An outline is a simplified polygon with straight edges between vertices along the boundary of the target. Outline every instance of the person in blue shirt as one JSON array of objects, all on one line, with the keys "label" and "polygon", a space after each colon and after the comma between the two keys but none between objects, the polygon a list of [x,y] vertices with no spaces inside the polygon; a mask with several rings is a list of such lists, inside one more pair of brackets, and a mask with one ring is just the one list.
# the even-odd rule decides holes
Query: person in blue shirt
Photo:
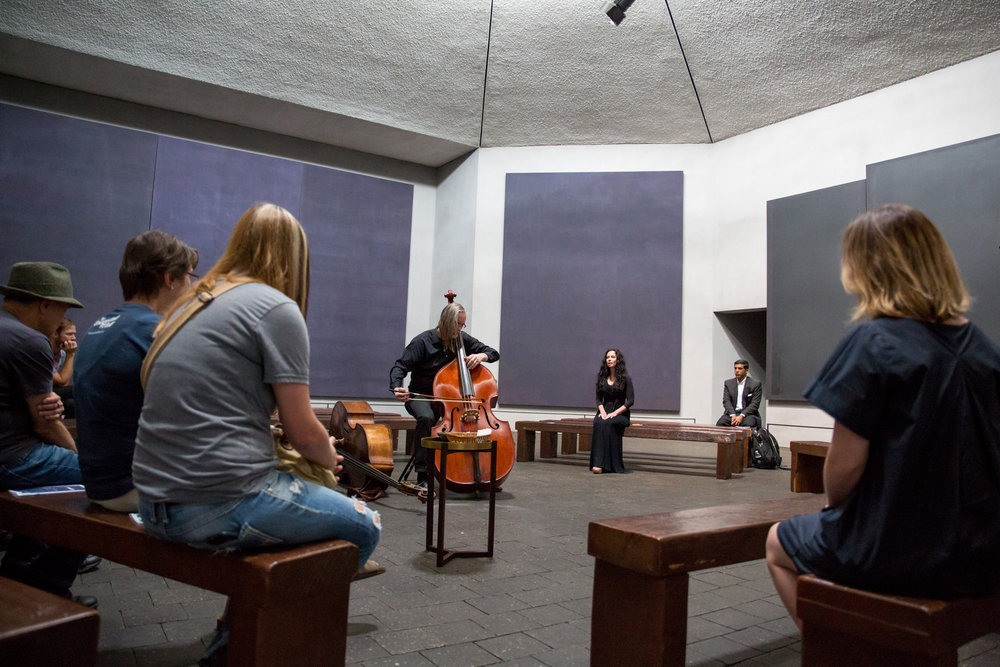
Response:
[{"label": "person in blue shirt", "polygon": [[132,460],[143,397],[140,374],[143,359],[153,340],[153,333],[162,316],[188,287],[198,262],[198,252],[173,236],[159,230],[150,230],[128,241],[119,271],[124,303],[95,321],[79,344],[74,375],[79,463],[88,498],[112,511],[137,512],[137,495],[132,483]]}]

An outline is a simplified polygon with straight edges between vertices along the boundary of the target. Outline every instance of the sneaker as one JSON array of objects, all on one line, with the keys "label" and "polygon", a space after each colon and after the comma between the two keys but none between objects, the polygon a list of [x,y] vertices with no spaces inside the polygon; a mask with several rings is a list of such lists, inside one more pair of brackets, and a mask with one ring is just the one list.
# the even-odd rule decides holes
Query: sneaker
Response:
[{"label": "sneaker", "polygon": [[82,574],[94,571],[98,569],[103,559],[94,555],[88,555],[81,564],[78,570],[78,574]]},{"label": "sneaker", "polygon": [[364,565],[360,568],[353,578],[354,581],[376,576],[385,572],[386,568],[381,566],[375,561],[369,558]]},{"label": "sneaker", "polygon": [[98,600],[95,596],[81,595],[72,595],[70,599],[74,602],[85,607],[92,609],[98,609]]}]

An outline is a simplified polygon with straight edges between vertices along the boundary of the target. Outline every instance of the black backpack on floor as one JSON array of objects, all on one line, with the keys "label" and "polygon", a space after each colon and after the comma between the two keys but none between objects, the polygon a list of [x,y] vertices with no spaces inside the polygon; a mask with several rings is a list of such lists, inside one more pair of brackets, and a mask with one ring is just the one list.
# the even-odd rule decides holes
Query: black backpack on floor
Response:
[{"label": "black backpack on floor", "polygon": [[756,427],[751,430],[750,449],[750,462],[753,467],[764,469],[778,469],[781,464],[781,456],[777,441],[764,427]]}]

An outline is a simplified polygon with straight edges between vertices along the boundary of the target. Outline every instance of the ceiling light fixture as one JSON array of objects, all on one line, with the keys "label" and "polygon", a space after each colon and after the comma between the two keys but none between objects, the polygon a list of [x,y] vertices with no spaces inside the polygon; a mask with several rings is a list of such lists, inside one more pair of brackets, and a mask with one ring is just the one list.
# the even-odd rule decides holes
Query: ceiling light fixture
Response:
[{"label": "ceiling light fixture", "polygon": [[634,0],[610,0],[602,4],[602,9],[613,22],[616,25],[620,25],[625,18],[625,11],[633,4]]}]

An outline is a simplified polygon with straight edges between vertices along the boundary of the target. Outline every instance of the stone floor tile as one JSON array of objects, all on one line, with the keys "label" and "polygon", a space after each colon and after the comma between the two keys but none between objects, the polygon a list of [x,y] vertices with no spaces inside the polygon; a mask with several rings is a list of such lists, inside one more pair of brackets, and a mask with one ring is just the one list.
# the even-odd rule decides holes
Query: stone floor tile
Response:
[{"label": "stone floor tile", "polygon": [[208,600],[199,600],[180,603],[182,607],[187,613],[189,619],[197,619],[202,618],[217,619],[222,616],[226,605],[226,599],[221,597]]},{"label": "stone floor tile", "polygon": [[99,645],[101,651],[126,648],[130,649],[136,647],[158,645],[168,642],[168,638],[160,624],[153,624],[126,628],[106,633],[102,629]]},{"label": "stone floor tile", "polygon": [[759,626],[752,626],[747,628],[725,635],[726,638],[740,643],[755,649],[763,653],[774,651],[788,645],[796,639],[783,634],[776,633]]},{"label": "stone floor tile", "polygon": [[557,603],[580,598],[590,594],[589,587],[582,593],[574,587],[569,585],[544,588],[523,591],[510,592],[510,596],[525,603],[527,606],[535,607]]},{"label": "stone floor tile", "polygon": [[739,667],[800,667],[801,663],[801,654],[787,647],[783,647],[776,650],[765,653],[757,657],[738,663]]},{"label": "stone floor tile", "polygon": [[707,658],[721,661],[729,666],[760,655],[758,651],[722,636],[711,638],[692,644],[689,648],[698,654],[703,655]]},{"label": "stone floor tile", "polygon": [[766,579],[745,581],[744,585],[759,591],[768,596],[776,594],[773,582],[770,578]]},{"label": "stone floor tile", "polygon": [[771,581],[771,577],[766,565],[766,561],[762,559],[755,561],[729,566],[725,569],[725,573],[732,576],[738,577],[747,581]]},{"label": "stone floor tile", "polygon": [[532,656],[527,656],[517,659],[504,661],[502,664],[506,667],[549,667],[548,664]]},{"label": "stone floor tile", "polygon": [[401,610],[390,610],[386,612],[378,612],[366,615],[376,618],[381,629],[389,631],[430,626],[440,622],[431,615],[429,605]]},{"label": "stone floor tile", "polygon": [[434,664],[418,652],[413,652],[400,655],[394,655],[386,658],[376,659],[362,663],[366,667],[428,667]]},{"label": "stone floor tile", "polygon": [[435,649],[431,649],[421,652],[425,657],[436,665],[447,666],[460,665],[470,667],[478,667],[483,665],[496,664],[498,660],[496,656],[473,643],[466,643],[462,644],[454,644]]},{"label": "stone floor tile", "polygon": [[761,624],[761,618],[748,614],[729,607],[701,615],[701,618],[726,626],[735,630],[739,630],[756,625]]},{"label": "stone floor tile", "polygon": [[574,600],[571,600],[559,603],[563,607],[567,608],[584,617],[589,618],[592,612],[592,597],[588,595],[587,597]]},{"label": "stone floor tile", "polygon": [[693,577],[689,577],[688,589],[689,595],[712,591],[718,588],[716,585]]},{"label": "stone floor tile", "polygon": [[792,637],[799,637],[800,633],[799,629],[790,616],[786,615],[774,620],[759,624],[762,627],[776,633]]},{"label": "stone floor tile", "polygon": [[542,661],[547,665],[554,667],[578,667],[584,665],[588,665],[590,661],[590,655],[589,646],[575,646],[557,649],[532,656]]},{"label": "stone floor tile", "polygon": [[534,653],[549,651],[549,646],[521,632],[477,641],[475,644],[501,660],[506,661],[513,658],[520,658],[528,656]]},{"label": "stone floor tile", "polygon": [[541,624],[524,616],[518,612],[499,612],[501,613],[491,614],[476,620],[476,622],[496,636],[500,636],[513,633],[541,627]]},{"label": "stone floor tile", "polygon": [[731,586],[737,585],[743,583],[743,579],[731,575],[725,572],[716,570],[705,570],[703,571],[696,571],[691,573],[690,578],[705,582],[718,587]]},{"label": "stone floor tile", "polygon": [[389,653],[371,637],[367,636],[347,636],[347,654],[351,656],[351,660],[355,662],[367,662],[373,660],[389,657]]},{"label": "stone floor tile", "polygon": [[175,642],[185,642],[204,639],[208,642],[214,634],[216,627],[216,621],[207,619],[195,619],[193,620],[186,620],[167,622],[161,624],[163,631],[167,637],[168,641]]},{"label": "stone floor tile", "polygon": [[958,656],[960,660],[967,659],[996,648],[1000,643],[1000,633],[991,633],[961,646],[958,650]]},{"label": "stone floor tile", "polygon": [[1000,648],[996,648],[967,659],[960,662],[960,667],[995,667],[1000,664]]},{"label": "stone floor tile", "polygon": [[151,602],[149,604],[126,607],[120,611],[125,627],[138,626],[153,623],[161,623],[171,621],[189,620],[189,616],[180,603],[153,606]]},{"label": "stone floor tile", "polygon": [[504,594],[490,596],[469,600],[468,603],[474,607],[487,614],[491,614],[499,612],[515,611],[525,609],[529,607],[529,605],[509,595]]},{"label": "stone floor tile", "polygon": [[733,632],[732,628],[719,624],[707,619],[702,615],[697,617],[692,617],[687,620],[687,644],[718,636]]},{"label": "stone floor tile", "polygon": [[787,616],[787,610],[782,606],[771,603],[764,600],[755,600],[734,606],[733,608],[744,613],[747,613],[767,621],[774,620]]},{"label": "stone floor tile", "polygon": [[686,649],[685,660],[686,667],[724,667],[726,663],[703,655],[692,649],[690,645]]},{"label": "stone floor tile", "polygon": [[390,654],[403,654],[420,651],[432,648],[437,648],[445,645],[449,642],[436,636],[426,627],[375,633],[371,637]]},{"label": "stone floor tile", "polygon": [[225,599],[225,596],[206,590],[193,587],[168,587],[161,588],[151,588],[147,589],[148,594],[155,605],[179,602],[188,602],[208,600]]},{"label": "stone floor tile", "polygon": [[442,645],[448,645],[458,643],[472,642],[493,637],[493,633],[488,629],[472,621],[466,620],[431,626],[430,631],[443,640]]},{"label": "stone floor tile", "polygon": [[768,596],[744,584],[733,586],[729,586],[717,588],[713,592],[717,595],[737,603],[743,603],[755,600],[759,600]]},{"label": "stone floor tile", "polygon": [[554,649],[585,645],[589,647],[590,643],[590,633],[567,623],[552,625],[537,629],[526,631],[528,635],[546,644]]},{"label": "stone floor tile", "polygon": [[732,605],[732,601],[717,595],[712,591],[702,593],[689,595],[688,606],[688,616],[698,616],[710,612],[725,609]]},{"label": "stone floor tile", "polygon": [[178,643],[169,645],[169,647],[155,646],[138,648],[134,649],[135,659],[137,667],[187,667],[191,665],[196,665],[205,652],[205,646],[201,641],[184,644]]},{"label": "stone floor tile", "polygon": [[521,610],[518,612],[529,619],[537,622],[542,625],[551,625],[563,623],[581,618],[581,615],[565,607],[558,604],[550,604]]}]

